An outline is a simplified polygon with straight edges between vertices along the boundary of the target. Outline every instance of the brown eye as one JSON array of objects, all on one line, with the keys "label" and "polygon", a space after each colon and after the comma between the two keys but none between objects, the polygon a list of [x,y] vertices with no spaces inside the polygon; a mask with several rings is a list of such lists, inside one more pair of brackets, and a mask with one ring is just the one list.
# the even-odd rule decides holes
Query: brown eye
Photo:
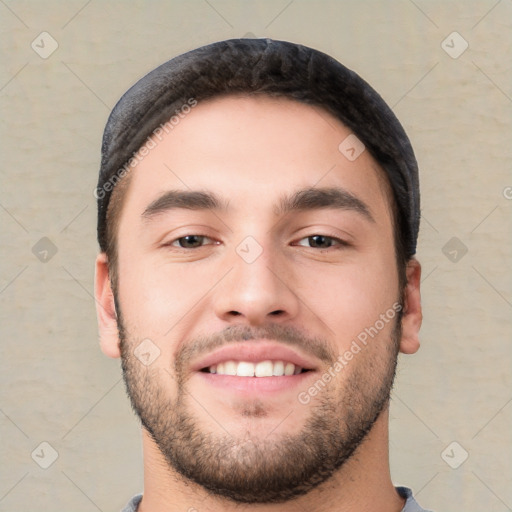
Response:
[{"label": "brown eye", "polygon": [[197,248],[202,246],[205,240],[211,240],[207,237],[202,235],[186,235],[188,236],[181,237],[172,242],[172,246],[176,247],[176,242],[178,247],[186,249],[192,249]]},{"label": "brown eye", "polygon": [[[343,241],[334,237],[323,235],[311,235],[313,236],[306,237],[299,241],[298,245],[314,248],[327,249],[335,245],[339,246],[348,245]],[[308,245],[300,242],[307,240]]]},{"label": "brown eye", "polygon": [[321,235],[315,235],[307,238],[312,247],[321,248],[328,248],[332,246],[333,242],[332,238]]}]

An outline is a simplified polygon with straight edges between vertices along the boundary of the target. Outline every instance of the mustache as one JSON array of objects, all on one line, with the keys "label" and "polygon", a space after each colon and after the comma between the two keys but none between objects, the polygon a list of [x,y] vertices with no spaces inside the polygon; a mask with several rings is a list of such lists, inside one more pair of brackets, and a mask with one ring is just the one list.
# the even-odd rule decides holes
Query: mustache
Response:
[{"label": "mustache", "polygon": [[202,335],[182,345],[177,352],[175,359],[175,369],[178,374],[193,359],[223,346],[237,342],[266,339],[279,342],[300,349],[305,353],[313,356],[328,364],[334,363],[336,355],[329,346],[328,342],[321,338],[311,336],[294,327],[277,324],[269,324],[262,326],[255,327],[243,325],[228,326],[220,332],[209,335]]}]

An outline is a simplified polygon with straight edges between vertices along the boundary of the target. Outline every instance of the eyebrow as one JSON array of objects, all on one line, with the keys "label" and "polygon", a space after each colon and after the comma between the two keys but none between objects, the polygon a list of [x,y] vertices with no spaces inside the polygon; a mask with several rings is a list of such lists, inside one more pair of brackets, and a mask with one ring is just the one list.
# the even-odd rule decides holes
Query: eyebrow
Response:
[{"label": "eyebrow", "polygon": [[274,208],[274,215],[279,216],[296,211],[304,211],[328,208],[354,211],[360,214],[371,222],[375,222],[368,206],[360,199],[350,192],[342,188],[336,187],[330,187],[326,188],[310,188],[297,191],[290,196],[285,196],[279,201],[278,206]]},{"label": "eyebrow", "polygon": [[[312,188],[302,189],[281,198],[273,209],[274,216],[282,216],[291,212],[310,211],[320,209],[337,209],[353,211],[361,215],[371,222],[375,222],[369,208],[363,201],[347,190],[337,187],[327,187],[325,188]],[[148,205],[142,215],[144,219],[149,220],[160,214],[176,209],[228,211],[229,201],[222,199],[213,192],[197,191],[171,190],[166,192]]]},{"label": "eyebrow", "polygon": [[212,192],[175,190],[171,190],[166,192],[158,198],[149,204],[143,213],[141,217],[148,219],[173,209],[207,210],[226,211],[228,208],[228,203],[220,199],[217,195]]}]

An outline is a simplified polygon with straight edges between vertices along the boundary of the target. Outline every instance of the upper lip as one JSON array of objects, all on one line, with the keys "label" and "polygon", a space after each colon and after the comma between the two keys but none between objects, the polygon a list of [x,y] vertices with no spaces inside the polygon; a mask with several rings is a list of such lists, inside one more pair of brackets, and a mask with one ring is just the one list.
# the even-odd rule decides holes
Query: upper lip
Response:
[{"label": "upper lip", "polygon": [[245,341],[223,346],[215,350],[203,357],[191,366],[193,371],[198,371],[220,363],[226,361],[239,361],[256,362],[268,360],[289,362],[304,369],[311,370],[315,370],[319,365],[304,356],[303,356],[289,346],[266,340],[253,340],[249,342]]}]

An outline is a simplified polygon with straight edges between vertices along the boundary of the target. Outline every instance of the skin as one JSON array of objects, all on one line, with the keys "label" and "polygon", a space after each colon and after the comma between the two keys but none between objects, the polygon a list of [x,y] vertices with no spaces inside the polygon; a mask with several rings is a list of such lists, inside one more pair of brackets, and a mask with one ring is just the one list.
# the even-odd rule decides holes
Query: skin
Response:
[{"label": "skin", "polygon": [[[160,349],[160,355],[148,368],[138,369],[174,404],[180,395],[179,378],[187,390],[186,405],[201,431],[218,437],[228,433],[241,444],[248,437],[256,445],[268,438],[277,443],[285,436],[299,435],[314,411],[327,398],[341,400],[349,394],[351,377],[364,375],[361,393],[369,395],[379,386],[395,357],[391,321],[308,405],[299,403],[296,395],[312,386],[330,365],[301,344],[293,348],[316,366],[297,386],[267,395],[220,393],[192,370],[193,357],[185,358],[178,370],[175,359],[198,339],[231,328],[259,329],[272,324],[296,329],[335,357],[346,352],[357,335],[373,324],[399,299],[398,281],[388,189],[376,162],[366,150],[352,163],[337,148],[351,132],[324,110],[285,99],[229,96],[200,103],[134,168],[120,218],[118,234],[118,305],[122,311],[127,350],[131,353],[141,340],[149,338]],[[154,440],[143,427],[144,470],[144,497],[138,510],[145,512],[196,510],[321,511],[400,511],[405,501],[397,495],[390,478],[388,456],[388,410],[386,406],[352,456],[325,482],[294,500],[276,504],[237,504],[182,478],[167,462]],[[276,216],[275,206],[283,194],[310,187],[338,187],[346,190],[366,204],[373,220],[352,209],[322,208]],[[96,260],[96,288],[101,348],[109,357],[121,357],[118,322],[105,253],[101,253]],[[420,265],[414,257],[408,264],[401,334],[396,348],[411,355],[419,348],[418,334],[422,318],[420,299]],[[229,202],[227,211],[173,209],[145,219],[143,213],[153,201],[169,190],[209,190]],[[263,251],[250,265],[237,253],[236,247],[250,234]],[[309,237],[317,234],[338,238],[349,244],[324,249],[310,246]],[[178,248],[175,239],[193,234],[207,235],[205,245],[193,250]],[[343,420],[345,412],[333,411],[334,421]]]}]

